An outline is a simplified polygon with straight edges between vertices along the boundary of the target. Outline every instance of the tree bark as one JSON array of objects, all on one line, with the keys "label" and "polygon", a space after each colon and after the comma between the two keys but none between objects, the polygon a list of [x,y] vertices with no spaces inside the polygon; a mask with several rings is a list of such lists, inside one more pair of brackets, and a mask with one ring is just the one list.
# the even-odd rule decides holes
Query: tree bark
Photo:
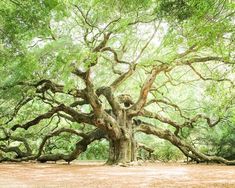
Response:
[{"label": "tree bark", "polygon": [[137,149],[137,145],[135,140],[134,133],[133,125],[131,119],[131,118],[126,117],[126,113],[124,109],[121,114],[122,115],[117,118],[118,119],[119,125],[121,128],[121,137],[118,139],[114,139],[109,137],[109,157],[107,163],[108,164],[127,164],[132,162],[137,161],[137,157],[136,153]]},{"label": "tree bark", "polygon": [[127,164],[132,162],[137,161],[136,152],[136,142],[134,139],[134,137],[129,137],[131,138],[122,138],[118,140],[110,140],[109,145],[109,157],[107,163],[108,164]]}]

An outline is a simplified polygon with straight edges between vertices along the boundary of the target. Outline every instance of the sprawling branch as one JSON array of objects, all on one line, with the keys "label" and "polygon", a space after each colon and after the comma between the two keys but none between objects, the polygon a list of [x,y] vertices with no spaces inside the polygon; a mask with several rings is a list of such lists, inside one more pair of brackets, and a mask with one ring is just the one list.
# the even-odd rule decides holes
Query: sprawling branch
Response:
[{"label": "sprawling branch", "polygon": [[156,113],[152,112],[149,111],[144,109],[144,110],[141,111],[140,114],[142,116],[155,119],[167,124],[168,124],[178,129],[179,128],[183,128],[181,127],[183,126],[178,123],[168,118],[162,116]]},{"label": "sprawling branch", "polygon": [[[154,82],[156,77],[160,72],[165,71],[166,71],[168,67],[165,65],[161,65],[153,68],[151,73],[147,78],[141,89],[140,93],[139,98],[135,104],[131,107],[131,110],[133,110],[135,115],[136,114],[139,113],[140,110],[145,106],[147,99],[148,94]],[[133,113],[132,111],[131,113]]]},{"label": "sprawling branch", "polygon": [[40,156],[38,154],[38,156],[37,160],[41,162],[51,161],[64,160],[68,162],[68,163],[71,161],[76,159],[80,153],[84,152],[87,148],[87,146],[91,143],[96,140],[101,140],[99,139],[105,138],[106,135],[105,132],[100,129],[97,129],[91,132],[91,133],[87,135],[81,140],[76,143],[76,146],[74,150],[69,154],[47,154]]},{"label": "sprawling branch", "polygon": [[210,118],[205,115],[201,114],[198,114],[192,118],[185,118],[185,122],[181,123],[181,124],[174,121],[166,117],[163,117],[163,116],[153,112],[151,112],[145,109],[141,111],[139,115],[145,117],[152,118],[158,120],[162,122],[170,125],[174,127],[179,131],[181,128],[189,126],[189,127],[193,127],[193,124],[197,122],[200,119],[205,119],[210,128],[218,124],[221,120],[221,118],[218,118],[218,120],[214,121],[210,119]]},{"label": "sprawling branch", "polygon": [[11,115],[10,119],[9,119],[4,123],[6,124],[10,123],[17,115],[21,108],[25,105],[31,101],[32,101],[33,98],[31,97],[23,97],[22,100],[19,101],[15,107],[12,114]]},{"label": "sprawling branch", "polygon": [[173,103],[160,99],[154,99],[150,100],[150,101],[146,103],[146,107],[147,106],[153,103],[159,104],[160,103],[164,104],[168,106],[172,107],[179,112],[180,116],[186,119],[190,119],[188,118],[185,116],[184,116],[182,111],[179,106]]},{"label": "sprawling branch", "polygon": [[90,8],[86,13],[80,8],[82,7],[78,7],[80,6],[74,4],[74,8],[75,6],[76,8],[80,14],[81,15],[83,24],[88,26],[92,28],[95,28],[99,30],[99,28],[93,24],[91,22],[88,17],[89,16]]},{"label": "sprawling branch", "polygon": [[[5,152],[13,152],[17,154],[16,158],[4,158],[0,159],[0,161],[5,161],[18,162],[22,161],[35,160],[35,159],[41,162],[51,161],[64,160],[68,162],[69,162],[77,158],[77,157],[80,153],[85,151],[88,145],[94,141],[100,139],[105,138],[106,134],[103,130],[99,129],[95,129],[95,130],[88,134],[83,133],[72,129],[66,128],[62,128],[57,130],[50,133],[44,137],[39,147],[37,154],[33,155],[31,154],[33,153],[27,153],[23,152],[17,147],[12,147],[8,148],[4,146],[0,146],[0,150],[4,151]],[[65,132],[67,133],[74,134],[83,138],[84,139],[82,139],[76,143],[76,146],[72,153],[65,155],[67,154],[48,154],[42,155],[42,152],[47,141],[51,138]]]},{"label": "sprawling branch", "polygon": [[0,145],[0,150],[6,153],[13,152],[17,154],[16,158],[19,158],[26,157],[32,154],[32,151],[28,142],[25,138],[20,137],[16,136],[13,136],[8,133],[7,132],[3,127],[2,130],[4,134],[5,137],[4,138],[0,138],[0,141],[10,141],[8,140],[17,141],[23,143],[26,150],[27,151],[22,151],[22,149],[21,149],[17,146],[7,147],[9,146],[3,145],[5,144]]},{"label": "sprawling branch", "polygon": [[132,65],[131,65],[128,71],[122,74],[117,78],[114,80],[110,86],[113,90],[116,90],[118,87],[119,86],[127,79],[132,75],[135,69],[136,64],[135,66],[134,64]]},{"label": "sprawling branch", "polygon": [[217,162],[222,163],[229,165],[234,165],[235,163],[235,161],[230,161],[225,159],[221,157],[212,156],[208,156],[198,151],[189,144],[182,140],[178,137],[172,133],[168,130],[165,130],[154,126],[148,123],[142,122],[142,123],[137,129],[137,131],[139,131],[143,132],[147,134],[150,134],[158,136],[158,137],[169,141],[174,145],[180,149],[185,155],[197,161]]},{"label": "sprawling branch", "polygon": [[33,126],[41,122],[42,120],[51,118],[53,115],[61,111],[66,112],[64,113],[68,114],[73,117],[74,120],[79,123],[85,123],[92,124],[94,123],[91,115],[89,114],[78,113],[77,111],[69,107],[64,105],[65,104],[61,104],[60,106],[54,107],[49,111],[41,115],[40,115],[32,120],[22,125],[18,124],[15,125],[11,128],[13,131],[17,129],[18,128],[22,128],[26,130],[32,126]]},{"label": "sprawling branch", "polygon": [[181,125],[184,126],[191,125],[191,127],[194,123],[200,119],[202,119],[206,120],[206,121],[209,126],[209,127],[213,127],[218,124],[221,120],[220,116],[216,121],[214,121],[212,120],[208,117],[202,114],[197,114],[197,115],[187,121],[184,121],[186,122]]},{"label": "sprawling branch", "polygon": [[[57,84],[52,82],[52,81],[44,79],[42,80],[41,80],[35,84],[32,85],[37,88],[36,92],[39,93],[44,93],[49,90],[53,93],[65,93],[65,91],[64,90],[64,86],[62,85]],[[84,98],[84,92],[83,90],[79,90],[74,88],[72,89],[67,92],[66,93],[67,94],[71,95],[78,98],[78,97],[83,98]]]},{"label": "sprawling branch", "polygon": [[63,128],[59,129],[55,131],[50,133],[44,137],[39,147],[39,149],[37,155],[34,157],[37,158],[40,156],[47,141],[49,139],[52,137],[60,135],[60,134],[65,132],[67,133],[74,134],[83,138],[87,138],[87,135],[82,132],[77,131],[72,129],[66,128]]},{"label": "sprawling branch", "polygon": [[18,124],[14,125],[11,129],[14,131],[18,128],[22,128],[27,130],[30,127],[37,124],[41,121],[45,119],[51,118],[55,113],[59,112],[62,108],[62,106],[58,106],[51,109],[51,110],[46,113],[45,113],[41,115],[40,115],[32,120],[22,125]]},{"label": "sprawling branch", "polygon": [[32,153],[32,150],[26,138],[19,137],[10,135],[9,138],[10,139],[14,141],[22,142],[23,143],[25,148],[28,155]]},{"label": "sprawling branch", "polygon": [[230,79],[224,78],[219,79],[208,77],[203,76],[200,72],[197,71],[195,67],[191,64],[189,64],[190,67],[197,76],[201,79],[205,81],[211,81],[222,82],[226,81],[229,82],[233,87],[234,85],[234,84]]},{"label": "sprawling branch", "polygon": [[137,145],[139,149],[142,149],[148,152],[149,154],[148,158],[150,159],[152,154],[154,151],[155,150],[142,143],[138,143]]},{"label": "sprawling branch", "polygon": [[182,65],[186,64],[184,65],[190,65],[194,63],[206,62],[211,61],[217,61],[222,62],[226,64],[229,64],[234,65],[235,63],[235,62],[233,62],[229,61],[222,57],[209,56],[207,57],[197,57],[189,59],[188,60],[176,63],[177,64]]},{"label": "sprawling branch", "polygon": [[16,153],[17,157],[16,155],[16,158],[20,158],[27,157],[29,154],[25,152],[23,152],[20,148],[16,146],[8,147],[4,145],[0,145],[0,150],[6,153]]},{"label": "sprawling branch", "polygon": [[191,46],[190,46],[187,50],[182,53],[180,53],[176,59],[179,59],[185,57],[189,54],[198,50],[199,48],[199,46],[195,44]]},{"label": "sprawling branch", "polygon": [[100,50],[103,52],[108,51],[112,53],[114,57],[114,61],[117,63],[126,64],[131,65],[131,63],[123,60],[120,60],[118,57],[118,55],[116,51],[110,47],[105,47]]},{"label": "sprawling branch", "polygon": [[100,52],[106,45],[112,33],[110,32],[106,33],[108,34],[104,34],[104,39],[92,50],[95,52]]}]

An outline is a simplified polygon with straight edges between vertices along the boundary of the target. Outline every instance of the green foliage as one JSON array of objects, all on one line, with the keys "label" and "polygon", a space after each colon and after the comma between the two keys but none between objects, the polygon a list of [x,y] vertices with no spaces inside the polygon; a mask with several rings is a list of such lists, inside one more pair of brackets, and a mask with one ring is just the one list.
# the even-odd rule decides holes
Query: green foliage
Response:
[{"label": "green foliage", "polygon": [[160,1],[159,5],[160,6],[155,9],[156,13],[160,14],[161,17],[166,17],[171,19],[175,19],[175,18],[180,21],[186,20],[186,19],[190,18],[193,14],[192,6],[189,5],[189,3],[183,0],[167,0],[165,1]]},{"label": "green foliage", "polygon": [[[214,0],[92,0],[23,0],[1,0],[0,5],[0,73],[1,77],[0,86],[0,123],[9,131],[14,124],[22,124],[46,112],[59,103],[68,105],[77,100],[74,96],[66,95],[73,89],[84,89],[83,81],[70,72],[74,66],[84,71],[91,67],[91,77],[95,88],[108,85],[120,75],[112,73],[114,68],[123,73],[127,71],[128,65],[119,64],[114,60],[112,52],[94,52],[94,48],[99,45],[104,38],[104,33],[112,32],[111,36],[106,45],[116,51],[119,59],[133,62],[146,45],[155,28],[159,24],[159,29],[139,59],[134,74],[123,83],[117,90],[115,95],[126,93],[132,96],[134,101],[138,101],[140,88],[149,74],[153,66],[164,64],[172,66],[171,70],[158,75],[148,99],[166,100],[179,105],[182,110],[182,114],[174,107],[164,104],[153,105],[147,108],[154,112],[181,124],[185,121],[181,114],[191,118],[199,113],[203,113],[209,117],[224,118],[216,128],[209,130],[205,120],[200,120],[180,132],[179,136],[192,143],[199,140],[195,145],[203,152],[209,154],[215,154],[228,158],[234,155],[234,127],[235,123],[234,104],[234,90],[229,82],[198,81],[199,75],[192,71],[188,65],[176,67],[177,65],[190,59],[207,56],[215,56],[222,57],[227,61],[234,61],[234,11],[235,5],[233,1]],[[41,142],[41,138],[53,130],[63,127],[68,127],[86,132],[91,131],[94,127],[77,123],[68,123],[65,119],[61,120],[55,116],[42,121],[37,125],[26,130],[17,130],[13,135],[27,138],[35,151]],[[174,161],[182,158],[178,149],[168,143],[150,136],[139,134],[137,140],[155,149],[154,155],[158,160],[167,161]],[[79,138],[66,133],[50,139],[45,148],[45,153],[68,153],[72,151]],[[195,65],[195,69],[199,71],[203,76],[217,80],[229,78],[234,81],[234,66],[226,64],[219,68],[212,63],[205,65]],[[106,159],[108,155],[108,145],[106,141],[92,143],[85,153],[81,155],[79,159]],[[41,95],[29,85],[43,79],[47,79],[62,85],[64,94],[49,91]],[[172,133],[176,129],[158,120],[148,119],[146,121],[164,129],[169,129]],[[16,113],[15,108],[23,98],[34,98]],[[90,113],[93,108],[88,105],[74,107],[77,112]],[[192,46],[196,46],[196,50],[182,58],[178,57]],[[101,102],[109,109],[110,106],[104,98],[100,97]],[[8,125],[3,124],[17,113],[17,115]],[[52,107],[43,97],[53,101]],[[13,145],[18,143],[12,141]]]},{"label": "green foliage", "polygon": [[78,159],[85,160],[106,160],[108,157],[108,142],[105,140],[101,140],[103,141],[98,141],[94,142],[88,146],[87,150],[83,153],[81,155],[80,154]]},{"label": "green foliage", "polygon": [[228,125],[227,126],[225,122],[223,125],[217,127],[212,130],[205,131],[198,139],[198,140],[200,144],[200,148],[203,153],[211,155],[215,155],[223,157],[229,160],[234,160],[235,158],[235,151],[234,147],[235,141],[235,137],[234,133],[235,129],[234,123]]},{"label": "green foliage", "polygon": [[165,141],[165,142],[162,143],[157,145],[155,148],[155,150],[153,154],[155,159],[161,161],[165,162],[174,161],[178,161],[183,159],[184,157],[183,155],[178,148],[177,148],[170,143]]}]

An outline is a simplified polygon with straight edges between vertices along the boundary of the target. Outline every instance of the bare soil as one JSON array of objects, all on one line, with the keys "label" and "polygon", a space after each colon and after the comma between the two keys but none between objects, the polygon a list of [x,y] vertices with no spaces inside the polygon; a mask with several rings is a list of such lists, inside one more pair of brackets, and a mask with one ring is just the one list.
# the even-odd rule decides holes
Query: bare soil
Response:
[{"label": "bare soil", "polygon": [[79,162],[68,165],[63,163],[57,164],[20,163],[16,164],[10,163],[0,164],[0,188],[52,188],[56,187],[63,188],[77,188],[79,187],[86,188],[151,188],[155,187],[160,188],[209,188],[235,188],[235,166],[196,164],[168,163],[150,163],[139,166],[130,167],[106,166],[101,163],[90,163]]}]

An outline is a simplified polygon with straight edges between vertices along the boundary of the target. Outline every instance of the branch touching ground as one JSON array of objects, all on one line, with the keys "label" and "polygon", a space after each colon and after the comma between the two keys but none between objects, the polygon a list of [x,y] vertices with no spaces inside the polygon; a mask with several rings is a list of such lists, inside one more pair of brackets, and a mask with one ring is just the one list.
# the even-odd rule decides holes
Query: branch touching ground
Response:
[{"label": "branch touching ground", "polygon": [[162,129],[154,126],[148,123],[142,122],[142,123],[137,129],[137,131],[139,131],[143,132],[147,134],[151,134],[159,137],[160,138],[170,141],[171,143],[177,147],[187,156],[191,158],[196,161],[201,162],[201,161],[212,162],[223,163],[227,165],[235,165],[235,160],[231,161],[225,159],[221,157],[213,156],[208,156],[198,151],[189,144],[182,140],[171,132],[172,131]]},{"label": "branch touching ground", "polygon": [[37,160],[38,161],[42,162],[53,161],[63,160],[69,163],[77,158],[79,154],[85,151],[86,151],[88,145],[92,143],[93,141],[103,139],[101,138],[105,138],[106,135],[104,131],[100,129],[97,129],[93,131],[81,140],[80,141],[76,143],[76,146],[74,150],[69,154],[46,154],[38,157]]},{"label": "branch touching ground", "polygon": [[[96,140],[99,140],[106,137],[106,133],[102,130],[100,129],[96,129],[90,133],[88,134],[87,134],[71,129],[66,128],[62,128],[52,132],[44,137],[39,147],[37,154],[33,155],[32,153],[27,153],[23,152],[17,147],[12,147],[8,148],[1,146],[0,145],[0,150],[4,152],[13,152],[17,154],[16,158],[10,158],[8,157],[0,159],[0,162],[6,161],[15,162],[27,161],[32,160],[36,160],[41,162],[54,161],[63,160],[69,163],[77,158],[80,153],[84,152],[89,144]],[[76,146],[74,150],[69,154],[46,154],[42,155],[42,152],[47,140],[64,132],[77,135],[78,136],[80,136],[84,139],[82,139],[76,143]]]}]

